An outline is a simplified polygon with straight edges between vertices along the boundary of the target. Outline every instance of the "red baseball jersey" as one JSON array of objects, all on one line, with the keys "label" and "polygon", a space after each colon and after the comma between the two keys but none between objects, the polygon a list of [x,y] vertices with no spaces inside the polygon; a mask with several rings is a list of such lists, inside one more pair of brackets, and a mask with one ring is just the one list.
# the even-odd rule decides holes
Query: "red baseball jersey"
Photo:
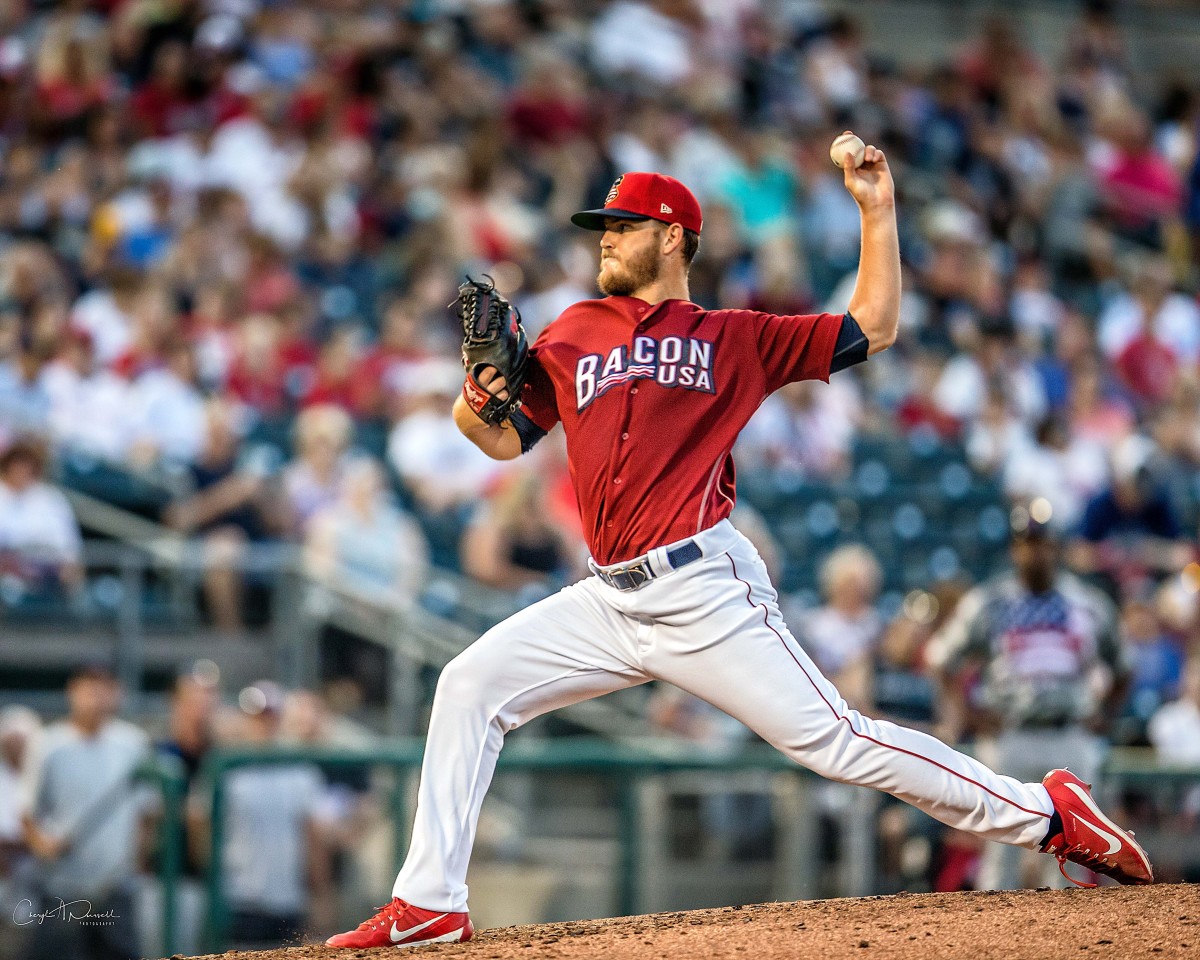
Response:
[{"label": "red baseball jersey", "polygon": [[545,329],[531,349],[530,373],[522,395],[524,414],[544,431],[561,421],[565,431],[571,473],[592,557],[601,565],[623,562],[706,529],[731,514],[736,494],[732,448],[737,436],[767,395],[790,381],[828,378],[843,317],[839,315],[780,316],[745,310],[706,310],[689,301],[668,300],[653,306],[633,297],[612,297],[573,304]]}]

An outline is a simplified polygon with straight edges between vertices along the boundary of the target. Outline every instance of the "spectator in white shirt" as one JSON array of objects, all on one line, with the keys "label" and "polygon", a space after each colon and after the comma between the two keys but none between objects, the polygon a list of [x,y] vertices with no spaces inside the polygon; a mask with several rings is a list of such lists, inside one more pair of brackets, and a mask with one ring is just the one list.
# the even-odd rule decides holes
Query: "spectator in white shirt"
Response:
[{"label": "spectator in white shirt", "polygon": [[0,577],[6,586],[21,592],[39,592],[64,588],[75,590],[82,584],[81,537],[78,525],[68,501],[59,490],[42,481],[46,459],[41,444],[33,439],[21,439],[12,443],[0,456]]},{"label": "spectator in white shirt", "polygon": [[978,416],[970,425],[966,433],[965,446],[968,459],[977,470],[987,473],[998,472],[1008,463],[1023,456],[1032,445],[1032,439],[1026,425],[1013,411],[1010,396],[1002,382],[995,382],[988,388],[984,405]]},{"label": "spectator in white shirt", "polygon": [[306,558],[312,571],[323,578],[347,583],[366,591],[382,591],[411,601],[420,593],[429,563],[429,549],[422,531],[416,521],[393,504],[385,489],[383,471],[374,460],[359,457],[345,467],[339,500],[317,512],[309,525],[306,546]]},{"label": "spectator in white shirt", "polygon": [[999,383],[1003,384],[1014,413],[1027,423],[1035,422],[1046,413],[1047,403],[1043,386],[1036,372],[1017,350],[1014,341],[1015,331],[1007,324],[994,324],[980,331],[971,352],[956,355],[945,365],[934,394],[935,402],[942,411],[962,422],[970,422],[982,414],[986,404],[989,388]]},{"label": "spectator in white shirt", "polygon": [[1108,471],[1103,447],[1089,441],[1070,437],[1063,422],[1055,417],[1048,417],[1038,426],[1033,443],[1019,442],[1006,451],[1003,480],[1006,494],[1015,502],[1028,501],[1040,496],[1048,500],[1052,508],[1051,525],[1063,532],[1072,530],[1080,518],[1087,501],[1106,484]]},{"label": "spectator in white shirt", "polygon": [[131,331],[134,308],[143,284],[141,273],[129,268],[114,268],[107,277],[107,285],[98,287],[80,297],[72,307],[71,326],[89,333],[95,346],[96,361],[105,368],[123,354],[131,346],[132,336]]},{"label": "spectator in white shirt", "polygon": [[1062,301],[1052,293],[1049,287],[1050,279],[1044,265],[1038,260],[1032,258],[1019,262],[1014,272],[1013,285],[1009,309],[1022,342],[1028,344],[1034,349],[1040,349],[1040,345],[1055,337],[1066,317],[1066,308]]},{"label": "spectator in white shirt", "polygon": [[53,348],[47,343],[30,341],[28,337],[22,336],[22,341],[16,355],[0,361],[0,444],[19,435],[44,432],[49,424],[50,400],[41,378],[41,374],[53,353]]},{"label": "spectator in white shirt", "polygon": [[139,376],[132,386],[129,401],[134,427],[134,440],[131,455],[135,462],[145,463],[161,460],[184,464],[193,463],[204,446],[207,428],[204,400],[196,384],[197,376],[196,361],[190,344],[180,338],[167,346],[166,353],[166,366],[160,369],[152,369]]},{"label": "spectator in white shirt", "polygon": [[412,411],[396,424],[388,441],[388,459],[424,509],[433,513],[445,513],[477,501],[500,472],[511,468],[515,461],[495,461],[488,457],[452,426],[451,402],[461,389],[463,374],[458,364],[447,360],[433,360],[426,364],[418,381],[423,385],[424,395],[415,398]]},{"label": "spectator in white shirt", "polygon": [[864,710],[870,703],[873,658],[885,625],[874,605],[882,583],[882,571],[873,553],[861,544],[848,544],[832,552],[822,565],[820,573],[821,586],[826,602],[816,610],[796,618],[794,622],[804,625],[798,630],[798,638],[820,668],[837,686],[852,706]]},{"label": "spectator in white shirt", "polygon": [[26,778],[29,758],[42,729],[41,720],[35,712],[27,707],[16,705],[0,710],[0,890],[4,890],[4,883],[13,873],[13,867],[26,853],[23,837],[22,814],[27,791]]},{"label": "spectator in white shirt", "polygon": [[743,431],[736,448],[738,464],[745,469],[764,470],[783,475],[830,478],[844,475],[848,469],[850,450],[860,417],[861,401],[855,382],[851,379],[838,378],[824,384],[808,381],[788,384],[765,400]]},{"label": "spectator in white shirt", "polygon": [[1148,727],[1148,737],[1155,750],[1159,760],[1168,763],[1200,767],[1200,657],[1193,656],[1186,663],[1179,699],[1163,705],[1151,717]]},{"label": "spectator in white shirt", "polygon": [[[1192,655],[1185,665],[1179,699],[1163,705],[1151,716],[1147,731],[1148,738],[1153,746],[1158,760],[1162,763],[1190,767],[1200,767],[1200,657]],[[1179,805],[1179,814],[1176,828],[1182,836],[1193,832],[1200,812],[1200,786],[1193,785],[1186,789]]]},{"label": "spectator in white shirt", "polygon": [[1122,291],[1105,306],[1098,319],[1098,340],[1103,353],[1112,361],[1144,330],[1151,332],[1156,340],[1168,347],[1182,365],[1192,366],[1200,359],[1200,309],[1195,300],[1172,290],[1172,268],[1166,257],[1156,255],[1143,258],[1133,262],[1128,290]]},{"label": "spectator in white shirt", "polygon": [[123,378],[98,365],[92,335],[81,329],[72,329],[67,336],[58,357],[41,372],[41,383],[49,398],[49,424],[55,442],[64,447],[116,461],[124,459],[130,445],[129,385]]},{"label": "spectator in white shirt", "polygon": [[672,85],[686,80],[693,72],[693,52],[695,40],[691,26],[674,16],[671,4],[621,1],[610,6],[592,25],[590,42],[593,61],[601,72],[615,77],[630,74],[645,82],[662,85]]},{"label": "spectator in white shirt", "polygon": [[353,423],[348,413],[338,406],[321,404],[308,407],[297,418],[295,424],[295,457],[282,471],[282,483],[287,514],[285,524],[288,534],[300,540],[307,534],[309,525],[317,513],[338,501],[345,469],[345,455],[351,439]]}]

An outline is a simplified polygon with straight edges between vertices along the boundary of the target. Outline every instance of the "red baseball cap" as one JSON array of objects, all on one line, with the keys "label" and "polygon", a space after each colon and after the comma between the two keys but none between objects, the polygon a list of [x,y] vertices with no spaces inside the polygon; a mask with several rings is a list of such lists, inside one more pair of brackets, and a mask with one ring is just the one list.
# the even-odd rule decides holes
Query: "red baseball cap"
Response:
[{"label": "red baseball cap", "polygon": [[666,223],[678,223],[687,230],[700,233],[702,225],[702,213],[698,201],[689,189],[677,179],[662,174],[645,172],[629,172],[618,177],[609,191],[603,208],[583,211],[571,216],[572,223],[585,229],[601,231],[605,229],[605,218],[638,220],[653,219]]}]

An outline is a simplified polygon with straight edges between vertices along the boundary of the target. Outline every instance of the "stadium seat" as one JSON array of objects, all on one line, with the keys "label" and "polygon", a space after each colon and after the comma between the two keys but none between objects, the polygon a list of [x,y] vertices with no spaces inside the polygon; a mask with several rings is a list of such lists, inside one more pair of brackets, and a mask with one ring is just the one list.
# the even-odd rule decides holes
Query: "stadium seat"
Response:
[{"label": "stadium seat", "polygon": [[926,519],[924,511],[914,502],[903,502],[896,507],[892,515],[891,522],[892,530],[901,540],[910,541],[914,540],[921,536],[926,530]]},{"label": "stadium seat", "polygon": [[870,459],[864,461],[857,466],[854,472],[853,479],[854,489],[859,496],[867,498],[877,498],[886,494],[892,482],[892,473],[881,459]]},{"label": "stadium seat", "polygon": [[815,542],[828,541],[836,536],[840,529],[839,517],[836,504],[832,500],[820,499],[811,504],[805,515],[807,531]]},{"label": "stadium seat", "polygon": [[911,473],[913,462],[912,450],[902,438],[887,436],[872,435],[856,438],[853,449],[853,458],[856,466],[872,461],[880,463],[892,474],[898,477],[908,477]]},{"label": "stadium seat", "polygon": [[386,460],[387,446],[391,428],[387,422],[382,420],[364,420],[356,423],[353,444],[358,450],[380,460]]},{"label": "stadium seat", "polygon": [[258,419],[254,422],[244,438],[244,442],[268,445],[280,451],[283,461],[290,459],[293,442],[294,417],[285,416]]}]

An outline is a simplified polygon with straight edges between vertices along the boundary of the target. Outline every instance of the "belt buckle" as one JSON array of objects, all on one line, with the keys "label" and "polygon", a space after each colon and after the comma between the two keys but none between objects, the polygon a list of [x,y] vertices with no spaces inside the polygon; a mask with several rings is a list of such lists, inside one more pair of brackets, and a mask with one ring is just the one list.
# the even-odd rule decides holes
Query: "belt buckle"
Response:
[{"label": "belt buckle", "polygon": [[651,579],[652,575],[644,560],[636,564],[614,571],[609,574],[611,578],[610,583],[619,590],[626,592],[637,590]]}]

